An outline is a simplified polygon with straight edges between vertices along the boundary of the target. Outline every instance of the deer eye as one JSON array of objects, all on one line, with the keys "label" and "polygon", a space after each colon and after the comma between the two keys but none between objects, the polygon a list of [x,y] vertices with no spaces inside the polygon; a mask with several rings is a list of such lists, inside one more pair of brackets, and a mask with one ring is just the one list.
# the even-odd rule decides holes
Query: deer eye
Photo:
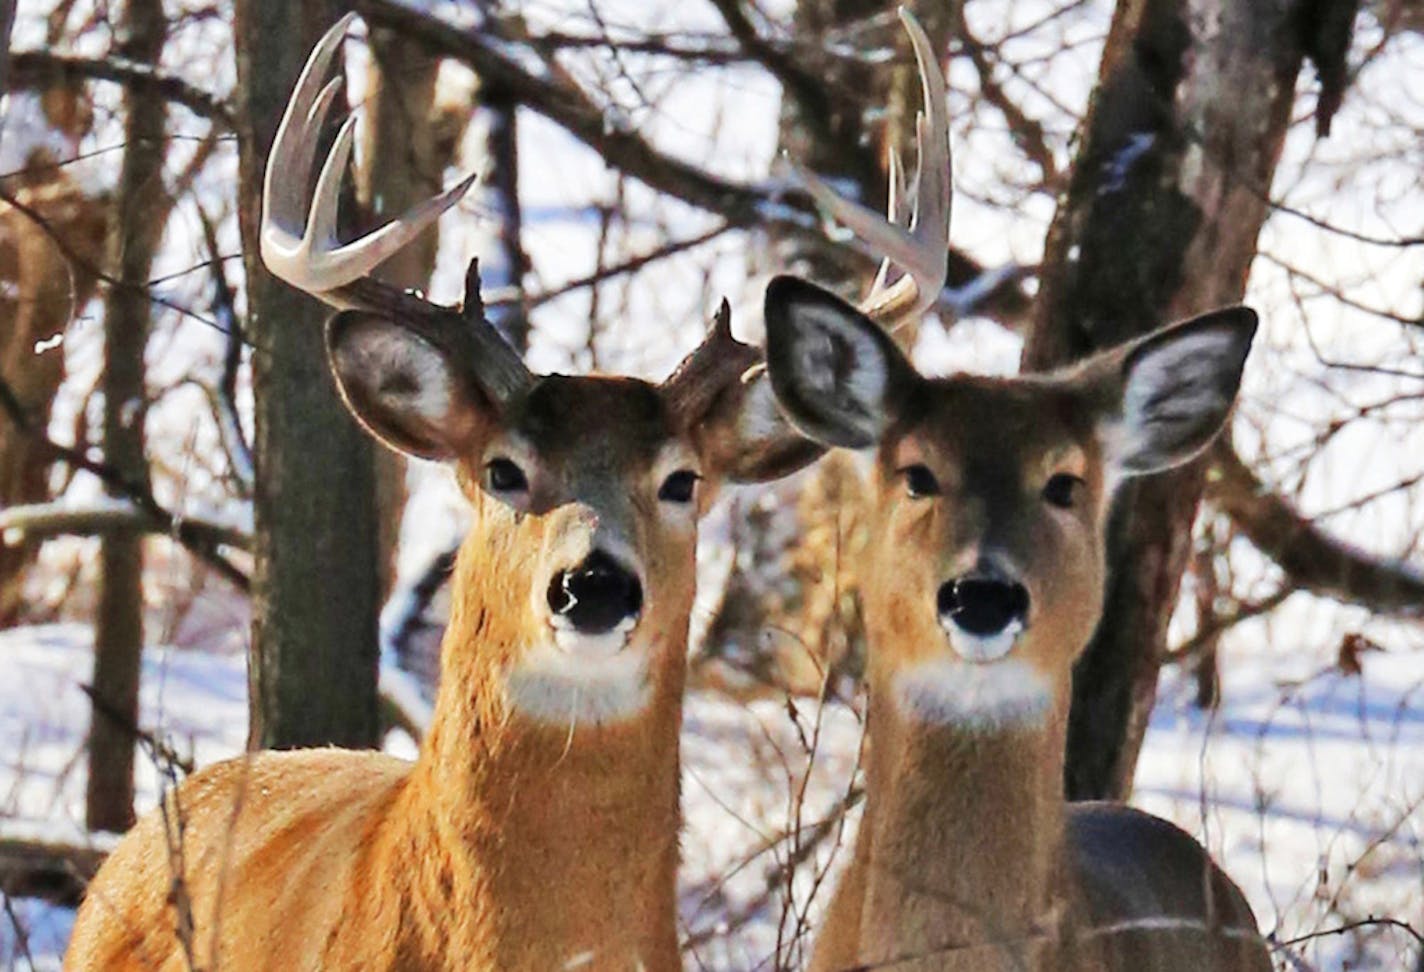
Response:
[{"label": "deer eye", "polygon": [[520,467],[509,459],[501,457],[490,460],[485,466],[488,487],[491,491],[499,493],[528,491],[529,486],[527,477]]},{"label": "deer eye", "polygon": [[1049,504],[1062,509],[1071,509],[1078,503],[1085,485],[1084,480],[1077,476],[1065,473],[1057,473],[1050,477],[1043,489],[1043,497]]},{"label": "deer eye", "polygon": [[928,467],[922,464],[914,464],[898,471],[905,477],[908,494],[913,498],[918,498],[938,495],[942,492],[940,485],[933,473]]},{"label": "deer eye", "polygon": [[658,500],[683,504],[690,502],[693,498],[697,481],[700,477],[694,471],[686,469],[680,469],[669,474],[660,487],[658,493]]}]

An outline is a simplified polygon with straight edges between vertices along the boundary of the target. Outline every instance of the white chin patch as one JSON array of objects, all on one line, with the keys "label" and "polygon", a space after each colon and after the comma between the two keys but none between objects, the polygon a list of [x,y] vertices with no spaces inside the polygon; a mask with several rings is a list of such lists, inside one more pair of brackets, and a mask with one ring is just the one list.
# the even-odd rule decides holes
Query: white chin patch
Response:
[{"label": "white chin patch", "polygon": [[976,635],[961,628],[949,619],[941,618],[941,624],[955,653],[967,662],[982,663],[993,662],[1003,658],[1011,649],[1024,629],[1022,622],[1017,620],[1012,621],[996,634],[985,636]]},{"label": "white chin patch", "polygon": [[1051,686],[1042,674],[1030,664],[1014,658],[990,663],[970,663],[949,659],[937,659],[912,666],[894,674],[891,685],[896,705],[906,718],[922,723],[985,731],[1042,725],[1052,700]]},{"label": "white chin patch", "polygon": [[531,649],[506,679],[506,693],[513,707],[527,717],[540,722],[573,728],[617,722],[636,716],[646,708],[651,696],[644,652],[627,648],[629,630],[616,630],[600,635],[581,635],[570,629],[555,629],[551,643]]}]

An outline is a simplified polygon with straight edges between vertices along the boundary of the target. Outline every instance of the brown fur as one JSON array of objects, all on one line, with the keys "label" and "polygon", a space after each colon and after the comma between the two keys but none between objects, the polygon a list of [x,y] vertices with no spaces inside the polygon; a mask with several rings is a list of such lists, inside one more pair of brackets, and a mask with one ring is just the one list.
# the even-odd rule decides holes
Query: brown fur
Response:
[{"label": "brown fur", "polygon": [[[183,820],[181,841],[166,834],[162,816],[152,813],[122,842],[91,885],[66,958],[66,969],[180,969],[186,967],[170,895],[175,869],[169,849],[181,848],[181,894],[192,902],[194,960],[204,969],[680,969],[675,917],[678,826],[678,748],[688,621],[693,597],[696,508],[669,509],[655,497],[669,466],[698,466],[709,480],[722,472],[697,447],[656,387],[630,379],[553,377],[541,380],[511,416],[493,424],[456,466],[477,513],[455,570],[453,612],[442,648],[442,675],[433,724],[413,765],[378,754],[327,750],[259,754],[214,766],[187,780],[166,803],[168,820]],[[556,725],[532,720],[512,705],[506,679],[529,647],[548,637],[540,609],[550,576],[585,556],[593,544],[617,541],[630,551],[645,584],[644,609],[627,649],[644,653],[651,701],[634,716],[602,725]],[[530,483],[528,508],[517,510],[475,487],[489,455],[519,454]]]},{"label": "brown fur", "polygon": [[[853,857],[826,917],[811,968],[831,971],[865,967],[931,970],[1267,970],[1265,949],[1203,931],[1101,932],[1115,922],[1167,916],[1255,935],[1255,921],[1241,894],[1194,840],[1162,821],[1118,806],[1066,806],[1061,786],[1071,666],[1098,620],[1103,591],[1106,489],[1103,451],[1092,425],[1101,372],[1071,379],[954,379],[915,382],[895,425],[882,437],[873,489],[875,518],[863,601],[869,640],[870,730],[866,809]],[[1053,691],[1047,716],[1038,724],[988,728],[924,723],[907,717],[889,694],[897,670],[949,652],[936,612],[938,585],[973,568],[984,553],[1006,561],[1029,590],[1033,612],[1011,654],[1045,676]],[[1057,471],[1083,479],[1083,493],[1071,511],[1052,507],[1040,498],[1044,483]],[[943,495],[910,498],[901,470],[915,462],[929,466]]]}]

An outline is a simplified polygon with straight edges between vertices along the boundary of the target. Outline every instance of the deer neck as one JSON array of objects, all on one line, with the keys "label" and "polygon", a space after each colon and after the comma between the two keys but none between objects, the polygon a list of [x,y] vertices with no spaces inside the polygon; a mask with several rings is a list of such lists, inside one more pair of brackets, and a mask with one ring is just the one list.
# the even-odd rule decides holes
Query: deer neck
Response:
[{"label": "deer neck", "polygon": [[[491,968],[626,967],[667,968],[676,967],[675,882],[679,820],[678,753],[687,612],[650,665],[651,701],[639,715],[606,725],[554,726],[530,722],[507,704],[500,671],[528,634],[516,620],[527,615],[528,583],[513,570],[491,571],[490,564],[510,565],[501,530],[482,537],[477,526],[461,551],[454,580],[455,602],[442,649],[442,675],[434,717],[396,815],[403,833],[392,844],[424,845],[419,853],[400,852],[410,888],[410,924],[426,928],[422,938],[465,958],[484,953]],[[467,928],[451,936],[448,924],[451,908],[462,911]]]},{"label": "deer neck", "polygon": [[[1064,687],[1041,721],[1009,727],[965,727],[920,721],[908,716],[886,690],[876,685],[870,703],[871,742],[867,768],[867,803],[857,864],[865,869],[862,959],[891,962],[921,955],[926,967],[945,970],[997,968],[1000,961],[1013,968],[1039,968],[1054,925],[1061,896],[1060,872],[1065,808],[1061,784],[1068,698]],[[987,946],[1008,942],[1009,949]]]}]

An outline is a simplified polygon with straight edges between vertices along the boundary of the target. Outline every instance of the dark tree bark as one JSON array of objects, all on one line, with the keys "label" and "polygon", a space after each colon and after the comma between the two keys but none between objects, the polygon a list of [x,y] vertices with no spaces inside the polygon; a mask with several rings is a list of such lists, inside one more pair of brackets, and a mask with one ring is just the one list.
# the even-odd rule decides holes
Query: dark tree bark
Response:
[{"label": "dark tree bark", "polygon": [[[1220,0],[1190,14],[1185,5],[1165,0],[1123,0],[1116,10],[1069,186],[1048,237],[1036,313],[1023,360],[1027,370],[1047,369],[1132,338],[1171,320],[1240,301],[1265,217],[1270,184],[1290,118],[1295,82],[1305,57],[1319,50],[1320,4],[1301,0]],[[1115,504],[1109,532],[1109,575],[1104,618],[1076,670],[1065,782],[1070,799],[1127,796],[1151,706],[1203,484],[1200,461],[1176,472],[1131,482]]]},{"label": "dark tree bark", "polygon": [[[166,102],[151,92],[134,90],[126,93],[125,148],[107,256],[117,280],[106,296],[105,323],[103,447],[106,462],[129,483],[146,488],[148,477],[143,430],[146,407],[144,356],[151,319],[147,283],[165,222],[154,214],[167,211],[162,173],[165,151]],[[92,684],[94,697],[89,738],[89,770],[86,795],[86,822],[90,830],[124,831],[133,824],[133,772],[143,638],[142,537],[136,533],[117,533],[104,538],[101,548],[101,574],[95,636],[95,657]],[[157,65],[168,29],[160,0],[129,0],[119,52],[133,63]]]},{"label": "dark tree bark", "polygon": [[311,46],[342,12],[338,3],[291,4],[277,0],[240,0],[234,9],[238,75],[236,92],[239,134],[239,208],[248,283],[249,332],[256,349],[253,356],[256,438],[254,618],[250,655],[251,747],[282,748],[328,744],[358,747],[377,743],[377,632],[379,553],[373,444],[344,411],[326,367],[322,333],[323,305],[274,279],[260,263],[257,235],[265,158],[288,95]]}]

